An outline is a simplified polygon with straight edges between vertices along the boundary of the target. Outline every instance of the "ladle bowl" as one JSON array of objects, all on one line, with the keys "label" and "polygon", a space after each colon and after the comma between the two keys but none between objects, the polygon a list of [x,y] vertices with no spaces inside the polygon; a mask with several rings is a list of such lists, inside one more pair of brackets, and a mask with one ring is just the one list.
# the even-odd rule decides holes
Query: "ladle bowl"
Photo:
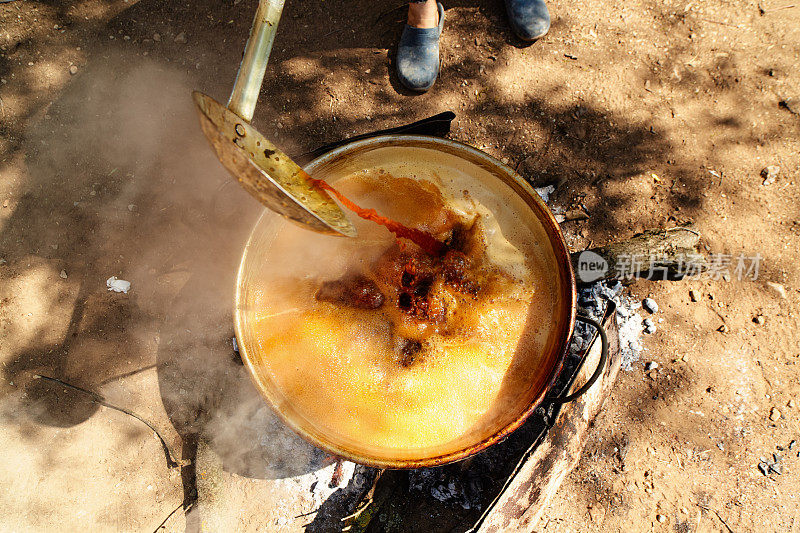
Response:
[{"label": "ladle bowl", "polygon": [[242,59],[227,106],[198,91],[192,93],[199,116],[202,130],[222,164],[244,189],[267,208],[308,229],[324,234],[350,237],[355,236],[355,229],[342,211],[326,192],[319,189],[308,180],[308,176],[298,165],[254,128],[250,123],[253,116],[284,4],[284,0],[260,0],[256,12]]}]

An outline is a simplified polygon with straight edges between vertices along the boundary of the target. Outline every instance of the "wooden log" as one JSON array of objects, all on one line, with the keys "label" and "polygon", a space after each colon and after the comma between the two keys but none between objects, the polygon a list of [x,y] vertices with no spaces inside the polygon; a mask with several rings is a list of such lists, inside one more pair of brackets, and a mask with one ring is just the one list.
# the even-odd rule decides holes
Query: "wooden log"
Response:
[{"label": "wooden log", "polygon": [[[493,504],[489,507],[473,530],[482,533],[492,533],[510,531],[530,531],[536,524],[563,481],[577,464],[586,441],[590,426],[612,389],[621,364],[621,359],[616,313],[612,311],[604,321],[609,340],[609,356],[604,373],[599,381],[582,396],[576,400],[563,406],[554,424],[543,441],[530,455],[523,459],[516,471]],[[580,387],[594,371],[600,359],[600,342],[595,341],[572,389]]]},{"label": "wooden log", "polygon": [[605,279],[631,279],[635,277],[657,280],[679,280],[688,275],[697,275],[706,270],[706,262],[699,250],[700,233],[692,226],[680,226],[664,230],[649,230],[636,235],[630,239],[591,249],[572,253],[571,257],[578,281],[584,283]]}]

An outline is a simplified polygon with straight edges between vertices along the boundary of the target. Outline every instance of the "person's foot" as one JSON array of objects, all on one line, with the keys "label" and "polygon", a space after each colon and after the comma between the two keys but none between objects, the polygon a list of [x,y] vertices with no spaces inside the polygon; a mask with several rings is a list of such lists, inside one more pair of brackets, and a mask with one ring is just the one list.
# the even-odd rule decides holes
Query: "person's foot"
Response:
[{"label": "person's foot", "polygon": [[443,26],[444,12],[442,5],[429,0],[425,3],[410,3],[408,22],[403,31],[398,48],[396,64],[399,80],[406,88],[421,92],[426,91],[432,87],[439,73],[439,40]]},{"label": "person's foot", "polygon": [[548,31],[550,27],[550,17],[549,12],[544,0],[505,0],[508,13],[512,28],[518,37],[526,41],[532,41],[545,35]]}]

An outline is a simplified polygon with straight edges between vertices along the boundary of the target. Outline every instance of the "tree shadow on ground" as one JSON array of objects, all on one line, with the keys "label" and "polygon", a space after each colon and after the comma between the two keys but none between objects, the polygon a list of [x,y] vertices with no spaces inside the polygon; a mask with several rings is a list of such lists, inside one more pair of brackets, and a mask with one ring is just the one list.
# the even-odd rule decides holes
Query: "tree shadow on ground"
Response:
[{"label": "tree shadow on ground", "polygon": [[[25,193],[0,234],[0,246],[20,277],[31,258],[69,273],[54,307],[68,310],[69,319],[60,341],[21,349],[4,369],[5,377],[26,387],[34,420],[65,428],[91,417],[97,406],[25,378],[34,372],[43,372],[90,389],[141,369],[157,368],[161,399],[179,435],[188,442],[188,454],[221,405],[220,384],[243,395],[255,393],[232,356],[230,310],[235,270],[246,235],[259,209],[229,181],[206,146],[192,112],[188,89],[195,86],[222,100],[232,82],[249,26],[253,3],[218,5],[210,0],[191,5],[143,0],[96,29],[97,34],[129,35],[137,50],[96,45],[90,52],[91,63],[12,149],[25,151],[29,172]],[[594,101],[568,99],[556,81],[541,80],[541,85],[513,100],[503,96],[506,88],[483,71],[501,72],[509,36],[498,2],[457,2],[449,5],[445,72],[432,93],[413,97],[397,93],[389,80],[390,56],[402,22],[403,8],[337,0],[328,3],[292,2],[287,6],[254,122],[259,129],[295,154],[353,134],[405,123],[454,107],[459,115],[451,137],[479,146],[506,160],[536,185],[559,184],[558,197],[565,202],[595,194],[591,224],[605,236],[640,230],[625,216],[640,199],[640,191],[626,188],[635,176],[666,164],[673,170],[669,186],[648,193],[663,201],[657,219],[634,222],[655,227],[700,217],[706,176],[697,170],[710,162],[682,157],[680,147],[649,123],[611,112]],[[736,83],[729,72],[720,77],[656,78],[683,91],[705,82],[711,90],[727,91]],[[729,142],[759,143],[735,117],[720,117],[719,126],[731,131]],[[105,292],[104,280],[111,275],[134,278],[134,289],[128,297]],[[229,467],[246,475],[268,476],[246,471],[253,465],[239,456]],[[41,2],[58,8],[62,24],[77,23],[61,3]],[[172,38],[188,27],[189,46],[175,46]],[[479,85],[477,98],[463,81]],[[164,35],[161,45],[152,39],[154,30]],[[540,55],[541,42],[525,50]],[[3,129],[0,134],[19,137],[19,132]],[[56,234],[60,251],[49,248]],[[231,394],[250,407],[250,398]],[[35,46],[32,40],[18,44],[23,48]],[[183,479],[189,487],[193,472]]]}]

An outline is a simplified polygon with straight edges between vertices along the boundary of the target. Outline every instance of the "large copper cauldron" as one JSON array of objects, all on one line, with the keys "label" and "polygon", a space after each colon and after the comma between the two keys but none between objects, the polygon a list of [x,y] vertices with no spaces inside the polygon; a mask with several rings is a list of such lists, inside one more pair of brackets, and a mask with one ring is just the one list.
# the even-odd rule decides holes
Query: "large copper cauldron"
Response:
[{"label": "large copper cauldron", "polygon": [[465,458],[501,440],[520,426],[542,401],[560,371],[568,348],[576,317],[576,284],[568,250],[558,224],[551,212],[535,191],[509,167],[475,148],[456,142],[433,137],[401,135],[388,135],[351,143],[330,152],[310,163],[306,169],[309,173],[332,180],[366,168],[373,168],[379,162],[398,157],[413,168],[413,164],[441,166],[441,173],[457,172],[475,179],[483,186],[512,197],[512,203],[522,219],[530,221],[537,226],[538,239],[544,250],[546,268],[553,272],[556,288],[555,312],[548,318],[554,331],[537,368],[526,369],[528,379],[510,395],[513,399],[499,420],[473,434],[468,441],[460,440],[451,445],[434,449],[380,449],[374,446],[344,441],[300,415],[279,391],[266,370],[256,362],[261,358],[254,328],[255,281],[264,262],[269,260],[267,253],[271,236],[269,219],[277,215],[267,212],[256,224],[244,252],[238,275],[235,308],[235,325],[241,358],[248,369],[258,390],[286,424],[315,445],[331,453],[359,463],[388,468],[412,468],[440,465]]}]

